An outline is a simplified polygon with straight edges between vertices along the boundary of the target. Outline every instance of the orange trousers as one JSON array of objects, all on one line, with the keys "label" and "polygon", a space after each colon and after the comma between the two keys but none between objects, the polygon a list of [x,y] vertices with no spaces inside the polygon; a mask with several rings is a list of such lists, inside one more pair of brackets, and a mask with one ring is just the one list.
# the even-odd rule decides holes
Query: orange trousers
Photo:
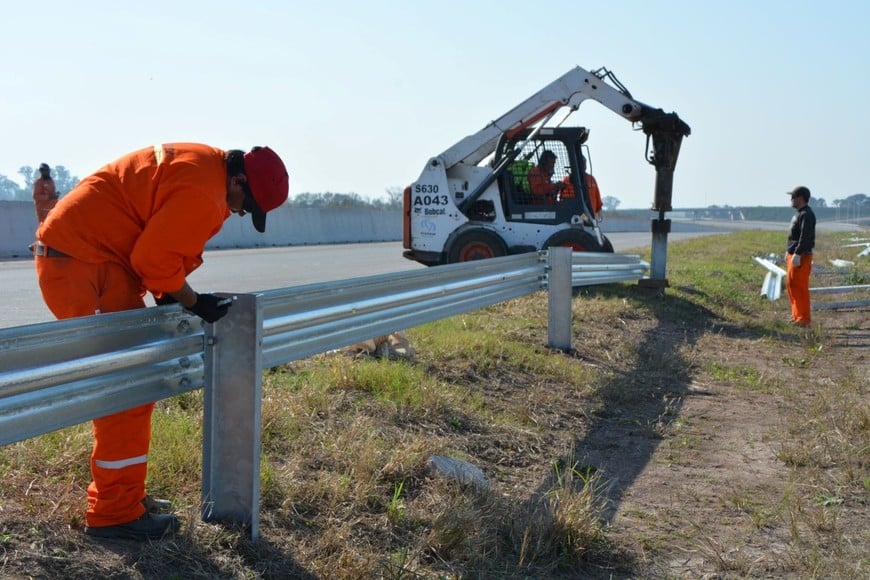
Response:
[{"label": "orange trousers", "polygon": [[786,287],[791,306],[792,321],[808,326],[811,322],[811,310],[809,284],[813,258],[813,254],[801,254],[800,259],[801,263],[798,268],[792,265],[793,255],[789,254],[787,263]]},{"label": "orange trousers", "polygon": [[[94,445],[91,457],[92,481],[87,489],[89,507],[86,513],[87,526],[98,527],[127,523],[140,517],[146,511],[141,502],[145,495],[145,483],[151,434],[151,416],[154,404],[151,403],[93,420]],[[36,256],[35,260],[38,281],[45,303],[58,319],[113,312],[145,307],[138,279],[118,264],[110,263],[92,264],[69,258]]]}]

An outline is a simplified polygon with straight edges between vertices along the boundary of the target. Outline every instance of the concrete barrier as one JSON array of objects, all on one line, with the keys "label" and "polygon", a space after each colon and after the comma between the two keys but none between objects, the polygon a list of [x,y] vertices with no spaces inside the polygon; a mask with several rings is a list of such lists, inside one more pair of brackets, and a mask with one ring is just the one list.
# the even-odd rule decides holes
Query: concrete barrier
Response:
[{"label": "concrete barrier", "polygon": [[[232,217],[225,222],[221,231],[205,246],[210,249],[329,244],[334,243],[360,243],[398,241],[402,239],[402,212],[398,210],[380,210],[360,208],[343,209],[335,208],[296,208],[284,206],[268,214],[266,231],[263,235],[255,231],[249,218]],[[0,259],[30,256],[27,247],[33,240],[37,224],[32,201],[0,201]],[[651,211],[649,219],[608,216],[601,224],[604,234],[622,232],[650,232]],[[727,225],[715,225],[702,221],[672,220],[672,232],[727,231]]]},{"label": "concrete barrier", "polygon": [[[239,218],[234,216],[227,220],[219,233],[206,244],[208,249],[322,244],[333,243],[362,243],[400,240],[402,235],[402,212],[397,210],[318,208],[294,208],[285,206],[269,213],[267,220],[267,231],[263,235],[255,231],[249,217]],[[33,242],[37,222],[32,201],[0,201],[0,259],[29,256],[28,245]]]}]

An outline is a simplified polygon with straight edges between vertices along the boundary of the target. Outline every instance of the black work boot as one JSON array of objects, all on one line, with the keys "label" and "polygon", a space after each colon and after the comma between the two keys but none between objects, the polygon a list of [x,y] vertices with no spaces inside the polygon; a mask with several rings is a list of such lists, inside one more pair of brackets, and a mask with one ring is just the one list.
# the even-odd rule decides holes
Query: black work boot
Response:
[{"label": "black work boot", "polygon": [[130,522],[111,526],[85,527],[85,533],[92,536],[103,538],[121,538],[138,540],[153,539],[158,539],[167,534],[175,533],[180,527],[180,521],[175,515],[167,514],[158,515],[146,512],[139,518]]},{"label": "black work boot", "polygon": [[172,508],[172,504],[170,500],[154,498],[147,493],[141,502],[148,513],[159,514],[169,513]]}]

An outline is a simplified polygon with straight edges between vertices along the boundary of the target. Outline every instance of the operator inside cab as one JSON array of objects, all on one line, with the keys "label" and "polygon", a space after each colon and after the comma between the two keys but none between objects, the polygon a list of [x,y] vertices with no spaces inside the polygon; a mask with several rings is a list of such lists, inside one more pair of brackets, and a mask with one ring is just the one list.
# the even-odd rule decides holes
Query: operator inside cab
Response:
[{"label": "operator inside cab", "polygon": [[531,194],[531,203],[538,205],[551,205],[557,202],[558,194],[566,188],[565,182],[553,182],[552,178],[555,172],[555,166],[557,158],[554,152],[548,149],[542,152],[538,164],[529,171],[528,176],[528,181]]}]

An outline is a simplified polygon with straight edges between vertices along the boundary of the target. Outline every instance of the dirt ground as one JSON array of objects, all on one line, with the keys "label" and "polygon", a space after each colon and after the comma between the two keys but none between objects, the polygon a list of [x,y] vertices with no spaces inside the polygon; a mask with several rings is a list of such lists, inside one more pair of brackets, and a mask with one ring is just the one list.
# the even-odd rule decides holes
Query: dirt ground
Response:
[{"label": "dirt ground", "polygon": [[[793,471],[782,461],[783,438],[810,399],[825,396],[826,386],[838,381],[857,381],[863,396],[858,396],[866,420],[870,366],[870,313],[866,310],[816,312],[813,323],[824,327],[823,352],[812,363],[805,360],[816,338],[811,332],[798,332],[789,340],[765,340],[737,329],[723,327],[699,337],[673,336],[673,344],[693,343],[699,354],[698,369],[689,376],[655,376],[654,370],[635,377],[648,382],[648,398],[622,399],[611,416],[602,417],[576,447],[583,463],[596,466],[607,483],[609,537],[626,551],[632,567],[644,577],[697,578],[851,577],[848,573],[824,570],[824,559],[837,551],[825,533],[839,533],[856,547],[862,562],[855,567],[866,571],[870,556],[870,511],[867,506],[867,480],[839,506],[836,523],[822,524],[813,532],[806,531],[806,521],[816,517],[793,513],[813,510],[798,497],[807,493],[800,485],[819,486],[822,481],[801,481],[802,474]],[[712,358],[724,368],[756,370],[754,389],[700,371]],[[808,556],[800,538],[825,554]],[[668,345],[667,328],[656,328],[658,339]],[[858,461],[867,477],[867,448]],[[614,577],[621,577],[619,562],[614,565]],[[822,569],[813,570],[813,557],[819,561]],[[812,477],[824,479],[824,473],[813,472]]]}]

